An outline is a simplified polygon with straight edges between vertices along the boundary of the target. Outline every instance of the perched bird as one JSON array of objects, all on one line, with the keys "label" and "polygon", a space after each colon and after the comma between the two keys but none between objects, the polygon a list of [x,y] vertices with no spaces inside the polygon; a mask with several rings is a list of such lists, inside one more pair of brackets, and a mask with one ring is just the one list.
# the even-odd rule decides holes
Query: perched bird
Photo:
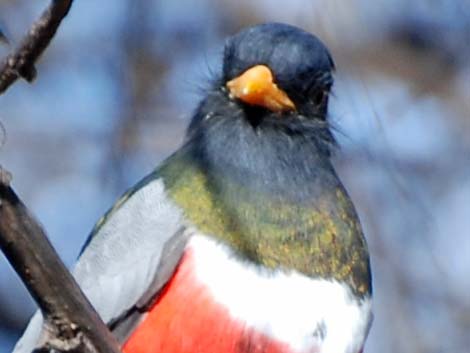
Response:
[{"label": "perched bird", "polygon": [[[225,45],[222,71],[198,106],[190,124],[182,147],[122,197],[98,223],[90,236],[73,272],[76,279],[99,313],[123,344],[124,353],[356,353],[361,352],[371,323],[371,280],[368,250],[354,206],[336,173],[331,161],[336,145],[327,120],[328,99],[333,81],[334,63],[326,47],[315,36],[290,25],[271,23],[248,28],[228,39]],[[28,353],[40,336],[41,316],[36,314],[14,353]]]}]

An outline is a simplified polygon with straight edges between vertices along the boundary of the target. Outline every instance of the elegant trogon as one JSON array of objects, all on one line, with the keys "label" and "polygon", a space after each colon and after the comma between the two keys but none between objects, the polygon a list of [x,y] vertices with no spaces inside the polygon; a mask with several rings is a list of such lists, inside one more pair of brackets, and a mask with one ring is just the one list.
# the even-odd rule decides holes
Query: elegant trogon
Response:
[{"label": "elegant trogon", "polygon": [[[199,104],[190,123],[182,146],[151,173],[121,197],[94,228],[73,270],[74,276],[93,305],[121,342],[124,353],[360,353],[371,324],[371,279],[368,250],[355,209],[332,164],[332,157],[337,147],[327,119],[329,94],[332,87],[334,64],[327,48],[313,35],[290,25],[271,23],[248,28],[226,40],[222,69]],[[29,353],[40,340],[42,317],[36,313],[14,353]]]}]

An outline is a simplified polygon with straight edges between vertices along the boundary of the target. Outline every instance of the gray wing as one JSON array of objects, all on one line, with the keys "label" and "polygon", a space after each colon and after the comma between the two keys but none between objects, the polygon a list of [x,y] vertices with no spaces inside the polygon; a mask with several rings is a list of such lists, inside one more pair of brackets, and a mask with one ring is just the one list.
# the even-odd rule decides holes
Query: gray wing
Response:
[{"label": "gray wing", "polygon": [[[86,248],[80,257],[73,271],[73,275],[88,298],[100,315],[104,322],[109,323],[118,320],[144,305],[155,296],[172,274],[183,252],[188,234],[185,228],[181,210],[166,196],[163,180],[149,177],[142,182],[140,187],[124,195],[98,224]],[[37,312],[30,322],[23,336],[14,349],[13,353],[30,353],[40,340],[42,323],[41,313]]]}]

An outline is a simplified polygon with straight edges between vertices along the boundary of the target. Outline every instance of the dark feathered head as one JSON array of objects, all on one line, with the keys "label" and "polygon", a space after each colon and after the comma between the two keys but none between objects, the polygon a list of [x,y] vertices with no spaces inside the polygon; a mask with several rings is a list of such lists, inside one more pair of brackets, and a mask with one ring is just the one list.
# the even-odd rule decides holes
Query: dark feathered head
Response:
[{"label": "dark feathered head", "polygon": [[260,106],[273,111],[284,113],[294,111],[307,116],[312,114],[318,117],[324,117],[327,108],[328,96],[333,81],[332,74],[334,63],[328,50],[322,42],[313,35],[293,26],[277,23],[270,23],[252,27],[242,31],[229,39],[225,46],[223,68],[223,79],[232,97],[245,104]]},{"label": "dark feathered head", "polygon": [[318,139],[329,143],[334,142],[326,121],[328,98],[333,81],[334,63],[328,50],[322,42],[312,34],[290,25],[277,23],[269,23],[250,27],[229,38],[225,45],[221,78],[217,80],[213,89],[201,104],[189,128],[190,133],[195,127],[208,126],[200,123],[204,121],[209,123],[226,119],[231,120],[241,119],[256,127],[272,127],[288,133],[300,133],[304,135],[315,135]]}]

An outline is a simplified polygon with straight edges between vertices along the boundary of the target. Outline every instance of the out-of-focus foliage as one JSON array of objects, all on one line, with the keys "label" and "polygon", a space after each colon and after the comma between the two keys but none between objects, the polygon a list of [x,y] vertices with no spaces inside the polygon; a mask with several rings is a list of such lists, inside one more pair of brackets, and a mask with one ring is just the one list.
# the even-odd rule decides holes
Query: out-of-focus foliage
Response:
[{"label": "out-of-focus foliage", "polygon": [[[338,155],[337,166],[358,208],[370,246],[374,276],[375,302],[375,320],[365,352],[396,353],[468,352],[470,345],[470,165],[470,6],[469,0],[430,1],[380,0],[211,1],[207,0],[155,1],[133,0],[96,1],[82,0],[76,2],[38,67],[38,80],[31,86],[19,81],[0,100],[0,121],[8,132],[0,134],[0,163],[13,173],[15,188],[44,225],[66,263],[71,265],[94,222],[126,188],[133,184],[178,146],[192,110],[219,68],[223,38],[246,25],[268,21],[282,21],[298,25],[319,35],[332,50],[338,68],[330,117],[342,149]],[[0,254],[0,353],[9,352],[34,307],[25,289]],[[46,1],[1,1],[0,6],[0,29],[14,45],[45,6]],[[0,54],[5,55],[10,47],[2,44]]]}]

